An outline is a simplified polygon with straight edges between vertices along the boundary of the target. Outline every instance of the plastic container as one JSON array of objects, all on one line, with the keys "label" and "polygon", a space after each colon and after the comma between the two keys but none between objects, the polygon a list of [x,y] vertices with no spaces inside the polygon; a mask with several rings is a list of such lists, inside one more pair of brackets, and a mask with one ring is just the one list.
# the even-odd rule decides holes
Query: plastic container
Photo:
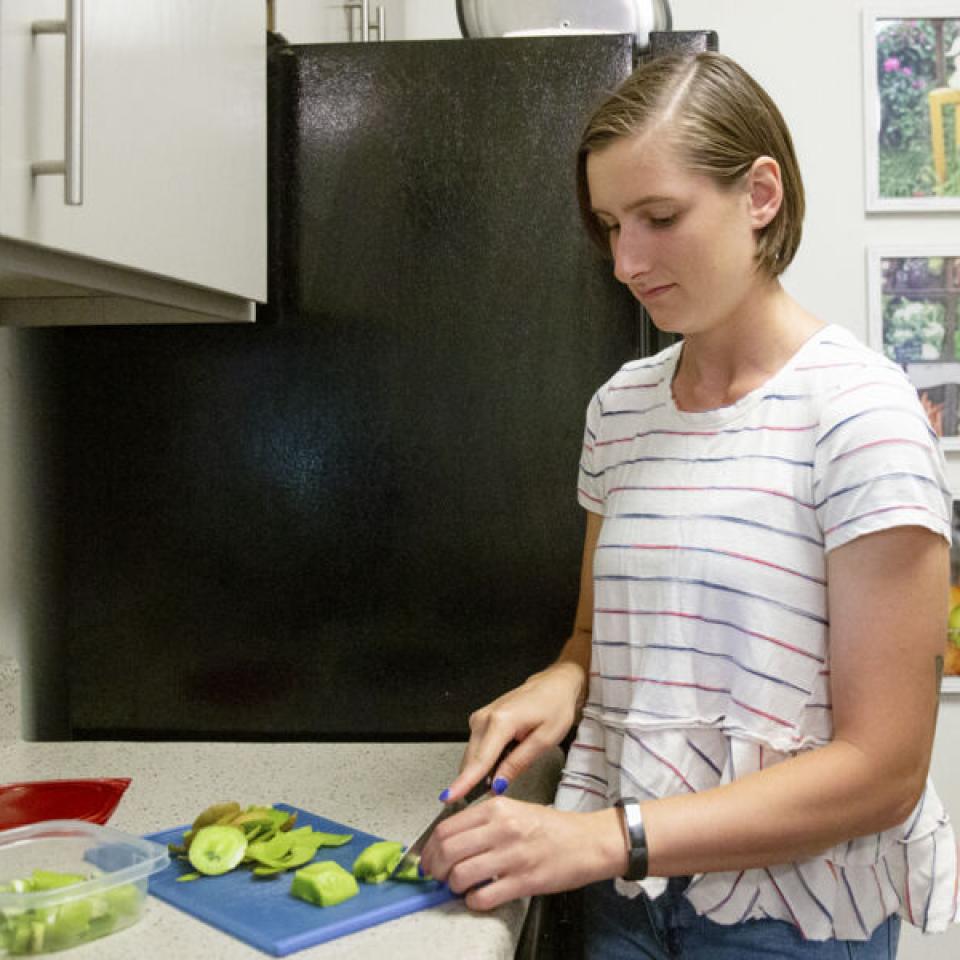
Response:
[{"label": "plastic container", "polygon": [[[0,831],[0,957],[45,954],[94,940],[135,924],[142,916],[149,877],[169,864],[168,851],[159,844],[107,827],[78,820],[52,820]],[[36,871],[81,875],[87,879],[51,889],[30,889]],[[46,884],[52,879],[40,874]]]}]

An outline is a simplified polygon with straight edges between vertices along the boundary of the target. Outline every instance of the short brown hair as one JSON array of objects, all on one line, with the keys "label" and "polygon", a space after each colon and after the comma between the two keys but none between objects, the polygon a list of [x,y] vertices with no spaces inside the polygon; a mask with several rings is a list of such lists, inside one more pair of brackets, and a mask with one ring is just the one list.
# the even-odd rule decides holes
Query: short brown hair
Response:
[{"label": "short brown hair", "polygon": [[771,156],[780,166],[784,198],[778,214],[757,234],[757,268],[776,278],[792,261],[800,242],[805,205],[804,190],[792,139],[781,113],[767,93],[742,67],[724,55],[711,52],[695,54],[671,54],[653,58],[641,66],[593,112],[581,138],[577,160],[577,191],[581,214],[590,237],[609,254],[607,233],[592,212],[586,172],[588,156],[619,139],[637,136],[662,125],[692,172],[704,174],[725,190],[739,182],[759,156]]}]

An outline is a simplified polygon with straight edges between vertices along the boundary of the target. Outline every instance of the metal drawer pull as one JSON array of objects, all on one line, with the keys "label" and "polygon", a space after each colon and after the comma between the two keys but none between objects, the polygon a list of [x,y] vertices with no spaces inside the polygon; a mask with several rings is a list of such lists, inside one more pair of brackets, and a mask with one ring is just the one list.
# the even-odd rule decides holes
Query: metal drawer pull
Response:
[{"label": "metal drawer pull", "polygon": [[360,2],[345,3],[345,8],[349,10],[359,9],[361,13],[361,35],[363,43],[370,42],[370,34],[372,30],[377,32],[378,41],[386,41],[386,30],[385,7],[381,5],[377,7],[377,22],[371,22],[370,15],[370,0],[360,0]]},{"label": "metal drawer pull", "polygon": [[66,20],[41,20],[33,22],[31,29],[33,35],[61,34],[65,35],[65,157],[63,161],[47,161],[32,163],[31,170],[32,176],[63,175],[65,179],[64,196],[66,205],[81,205],[83,200],[83,136],[83,0],[65,0]]}]

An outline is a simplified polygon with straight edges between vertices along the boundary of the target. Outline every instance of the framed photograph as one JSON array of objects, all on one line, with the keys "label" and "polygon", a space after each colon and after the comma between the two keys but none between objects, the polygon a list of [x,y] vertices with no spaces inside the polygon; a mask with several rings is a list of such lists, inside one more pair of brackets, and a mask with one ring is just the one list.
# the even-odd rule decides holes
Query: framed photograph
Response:
[{"label": "framed photograph", "polygon": [[866,159],[866,207],[868,211],[960,211],[960,0],[905,0],[899,3],[872,4],[865,8],[863,26],[864,102]]},{"label": "framed photograph", "polygon": [[869,344],[901,366],[917,390],[931,423],[945,450],[960,450],[960,248],[960,244],[946,248],[923,246],[888,248],[871,248],[868,252],[869,314]]},{"label": "framed photograph", "polygon": [[950,608],[948,624],[948,634],[945,657],[944,675],[941,689],[943,693],[960,693],[960,501],[953,504],[952,531],[952,544],[950,554]]}]

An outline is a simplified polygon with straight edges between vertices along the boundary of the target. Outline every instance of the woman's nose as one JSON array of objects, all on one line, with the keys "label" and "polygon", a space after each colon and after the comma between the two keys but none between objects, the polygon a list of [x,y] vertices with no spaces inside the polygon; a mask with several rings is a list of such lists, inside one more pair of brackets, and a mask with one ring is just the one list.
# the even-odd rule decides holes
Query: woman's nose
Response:
[{"label": "woman's nose", "polygon": [[612,244],[612,252],[614,259],[614,275],[621,283],[628,284],[650,272],[650,264],[649,247],[634,231],[622,229]]}]

